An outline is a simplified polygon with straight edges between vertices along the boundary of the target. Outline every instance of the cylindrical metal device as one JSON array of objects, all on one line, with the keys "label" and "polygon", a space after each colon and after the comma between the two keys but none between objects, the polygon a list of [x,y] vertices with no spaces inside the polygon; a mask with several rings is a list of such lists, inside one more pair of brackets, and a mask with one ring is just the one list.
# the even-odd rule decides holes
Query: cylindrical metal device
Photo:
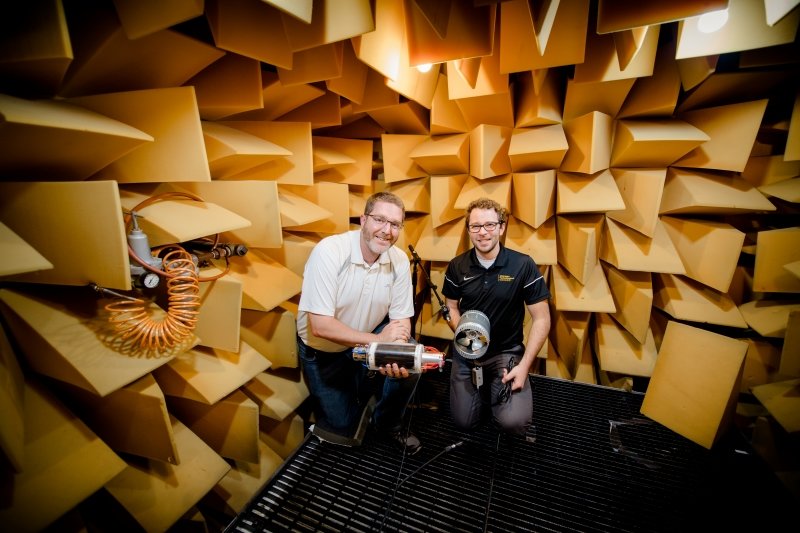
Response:
[{"label": "cylindrical metal device", "polygon": [[353,360],[365,363],[369,369],[376,370],[386,365],[395,363],[400,367],[405,367],[410,373],[420,373],[424,368],[430,368],[435,365],[440,368],[444,365],[444,354],[428,349],[423,344],[374,342],[364,346],[358,346],[353,349]]},{"label": "cylindrical metal device", "polygon": [[461,315],[459,322],[455,330],[454,339],[454,345],[458,354],[467,359],[473,360],[481,357],[487,352],[490,339],[490,325],[488,317],[482,312],[477,310],[468,310]]}]

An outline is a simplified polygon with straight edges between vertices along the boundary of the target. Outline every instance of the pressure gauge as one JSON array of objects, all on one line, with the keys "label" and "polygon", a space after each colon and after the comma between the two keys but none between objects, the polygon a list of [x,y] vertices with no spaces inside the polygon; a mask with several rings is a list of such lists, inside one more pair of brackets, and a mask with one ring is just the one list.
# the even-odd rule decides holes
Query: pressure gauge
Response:
[{"label": "pressure gauge", "polygon": [[151,289],[157,287],[160,281],[160,277],[156,274],[151,272],[147,272],[141,277],[141,281],[144,287]]}]

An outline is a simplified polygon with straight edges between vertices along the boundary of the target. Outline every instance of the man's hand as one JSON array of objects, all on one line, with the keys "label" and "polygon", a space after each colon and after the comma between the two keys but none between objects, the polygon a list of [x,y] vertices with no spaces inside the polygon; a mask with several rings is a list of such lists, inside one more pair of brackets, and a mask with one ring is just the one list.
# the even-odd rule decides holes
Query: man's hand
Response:
[{"label": "man's hand", "polygon": [[407,378],[409,374],[408,370],[404,367],[399,367],[396,363],[392,363],[379,368],[380,373],[385,376],[397,378]]},{"label": "man's hand", "polygon": [[378,335],[380,342],[408,342],[410,335],[410,330],[407,324],[407,321],[393,320],[388,323]]}]

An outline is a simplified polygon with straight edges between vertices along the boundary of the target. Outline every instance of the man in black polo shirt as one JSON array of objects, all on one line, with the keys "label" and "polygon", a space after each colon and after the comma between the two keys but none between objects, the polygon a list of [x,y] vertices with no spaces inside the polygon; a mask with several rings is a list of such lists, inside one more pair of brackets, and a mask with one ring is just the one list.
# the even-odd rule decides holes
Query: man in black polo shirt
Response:
[{"label": "man in black polo shirt", "polygon": [[[465,358],[454,349],[450,383],[450,401],[452,415],[457,426],[463,429],[474,429],[480,422],[485,407],[490,406],[493,419],[502,430],[514,434],[524,434],[532,420],[532,394],[528,374],[550,330],[549,289],[534,260],[530,256],[505,248],[499,240],[506,230],[507,210],[489,198],[481,198],[470,203],[466,211],[466,223],[473,248],[451,260],[446,271],[442,290],[450,315],[450,328],[456,331],[463,312],[478,310],[489,318],[489,343],[484,354],[477,358]],[[532,318],[526,347],[523,343],[523,327],[525,308]]]}]

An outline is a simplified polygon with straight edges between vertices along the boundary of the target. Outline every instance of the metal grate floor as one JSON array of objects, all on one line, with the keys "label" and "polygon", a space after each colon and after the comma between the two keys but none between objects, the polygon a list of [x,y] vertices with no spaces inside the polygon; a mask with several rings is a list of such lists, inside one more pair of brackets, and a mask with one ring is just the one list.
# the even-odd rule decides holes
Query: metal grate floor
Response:
[{"label": "metal grate floor", "polygon": [[407,422],[423,443],[423,450],[414,457],[405,457],[394,447],[368,432],[363,447],[347,449],[308,437],[239,516],[228,525],[225,532],[367,532],[390,531],[412,532],[555,531],[662,532],[713,530],[766,531],[791,518],[792,497],[741,438],[732,434],[710,452],[639,414],[643,394],[532,375],[535,421],[525,438],[499,434],[489,423],[469,434],[453,427],[448,408],[448,364],[443,372],[424,375],[417,397],[429,396],[436,408],[418,405],[407,412]]}]

